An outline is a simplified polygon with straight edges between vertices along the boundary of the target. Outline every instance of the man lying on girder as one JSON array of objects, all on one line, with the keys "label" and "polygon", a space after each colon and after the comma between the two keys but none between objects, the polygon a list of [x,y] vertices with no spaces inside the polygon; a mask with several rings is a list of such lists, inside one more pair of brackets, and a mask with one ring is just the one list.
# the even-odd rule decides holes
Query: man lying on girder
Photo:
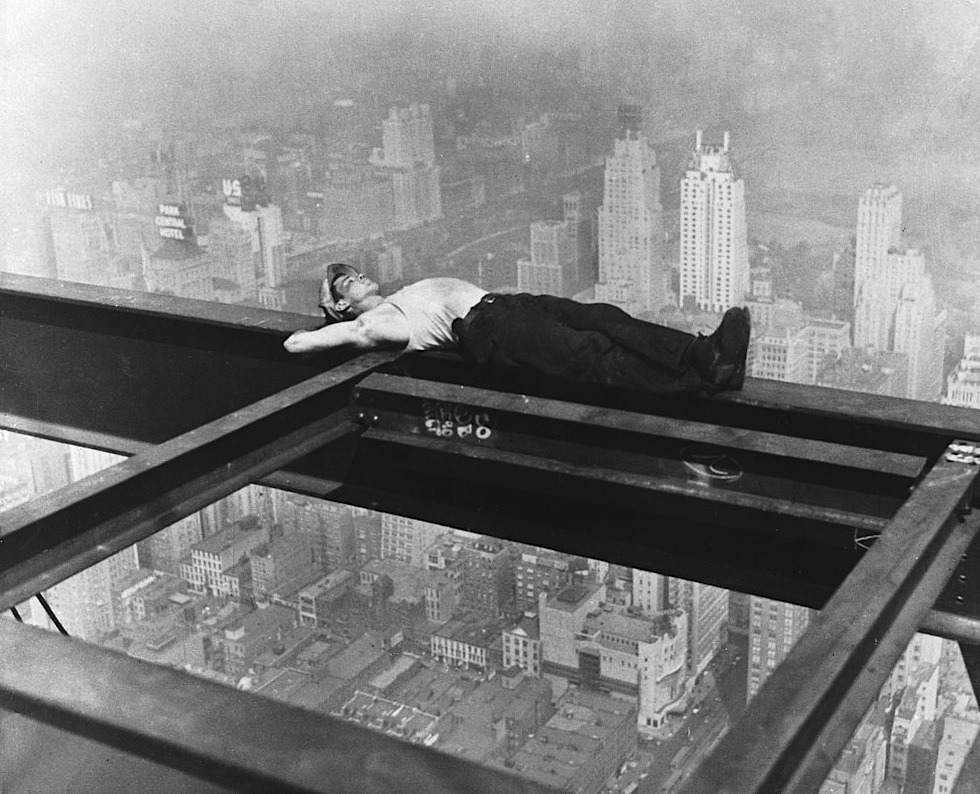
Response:
[{"label": "man lying on girder", "polygon": [[455,348],[469,361],[499,370],[523,369],[579,383],[592,383],[659,394],[710,394],[742,388],[750,329],[748,308],[729,308],[716,331],[708,336],[691,334],[631,317],[616,307],[606,304],[587,304],[547,295],[490,293],[461,279],[442,277],[424,279],[382,298],[379,286],[349,264],[331,263],[320,289],[320,305],[329,320],[335,321],[313,331],[296,331],[283,344],[290,353],[305,353],[346,346],[362,349],[395,349],[409,351]]}]

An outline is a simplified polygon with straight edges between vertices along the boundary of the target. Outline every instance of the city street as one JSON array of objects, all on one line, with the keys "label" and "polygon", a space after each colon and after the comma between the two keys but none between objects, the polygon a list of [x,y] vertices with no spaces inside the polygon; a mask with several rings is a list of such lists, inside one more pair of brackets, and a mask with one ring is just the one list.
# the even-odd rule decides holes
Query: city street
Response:
[{"label": "city street", "polygon": [[[681,781],[689,775],[712,749],[718,740],[738,718],[745,709],[747,685],[747,638],[741,635],[731,635],[727,646],[714,658],[703,677],[713,683],[705,688],[704,699],[698,704],[692,702],[684,718],[672,717],[672,728],[676,729],[671,738],[660,741],[641,741],[637,754],[635,767],[626,769],[613,786],[606,789],[611,792],[627,792],[633,782],[638,783],[637,792],[653,794],[678,788]],[[683,748],[691,748],[686,754],[682,754]],[[669,782],[671,786],[665,790],[664,785]]]}]

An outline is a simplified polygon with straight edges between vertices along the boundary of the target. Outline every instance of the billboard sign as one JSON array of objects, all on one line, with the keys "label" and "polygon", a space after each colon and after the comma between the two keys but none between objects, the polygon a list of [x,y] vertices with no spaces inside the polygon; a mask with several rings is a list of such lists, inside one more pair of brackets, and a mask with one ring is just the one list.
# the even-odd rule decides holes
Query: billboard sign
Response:
[{"label": "billboard sign", "polygon": [[246,175],[236,179],[222,179],[222,191],[225,196],[226,203],[230,206],[241,207],[242,211],[250,212],[255,210],[257,206],[267,206],[270,202],[265,182],[260,178],[254,178]]},{"label": "billboard sign", "polygon": [[183,206],[179,204],[158,204],[158,213],[154,220],[161,238],[182,241],[187,241],[193,239],[193,228]]},{"label": "billboard sign", "polygon": [[44,192],[45,203],[50,207],[89,211],[94,209],[92,196],[88,194],[81,194],[69,192],[59,189],[49,189]]}]

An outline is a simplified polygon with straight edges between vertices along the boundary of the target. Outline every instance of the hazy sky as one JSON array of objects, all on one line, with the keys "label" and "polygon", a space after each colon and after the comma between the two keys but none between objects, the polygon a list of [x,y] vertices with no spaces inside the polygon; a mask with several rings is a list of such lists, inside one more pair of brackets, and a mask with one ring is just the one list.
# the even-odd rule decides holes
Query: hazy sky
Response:
[{"label": "hazy sky", "polygon": [[541,52],[570,51],[579,54],[610,106],[623,98],[641,102],[655,131],[687,130],[694,125],[731,127],[748,161],[765,166],[763,154],[779,148],[832,142],[834,147],[892,145],[909,152],[934,152],[955,144],[968,165],[977,161],[976,128],[980,118],[980,6],[976,0],[615,0],[597,3],[584,0],[204,0],[5,0],[1,96],[4,130],[0,177],[7,185],[48,174],[58,158],[97,159],[99,136],[129,119],[182,114],[187,107],[208,115],[223,83],[236,80],[248,84],[254,103],[279,101],[285,108],[315,101],[374,70],[381,85],[403,79],[425,63],[458,72],[465,79],[495,81],[501,94],[519,94],[533,80]]}]

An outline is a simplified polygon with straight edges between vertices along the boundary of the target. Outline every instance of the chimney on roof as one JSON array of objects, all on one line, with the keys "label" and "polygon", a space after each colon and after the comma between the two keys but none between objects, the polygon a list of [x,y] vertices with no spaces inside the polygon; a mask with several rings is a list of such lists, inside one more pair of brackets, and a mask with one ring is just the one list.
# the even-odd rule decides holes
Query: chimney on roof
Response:
[{"label": "chimney on roof", "polygon": [[726,154],[729,150],[730,142],[730,135],[729,131],[725,131],[723,137],[723,150]]},{"label": "chimney on roof", "polygon": [[695,150],[698,151],[702,148],[702,130],[698,129],[696,132],[696,137]]}]

